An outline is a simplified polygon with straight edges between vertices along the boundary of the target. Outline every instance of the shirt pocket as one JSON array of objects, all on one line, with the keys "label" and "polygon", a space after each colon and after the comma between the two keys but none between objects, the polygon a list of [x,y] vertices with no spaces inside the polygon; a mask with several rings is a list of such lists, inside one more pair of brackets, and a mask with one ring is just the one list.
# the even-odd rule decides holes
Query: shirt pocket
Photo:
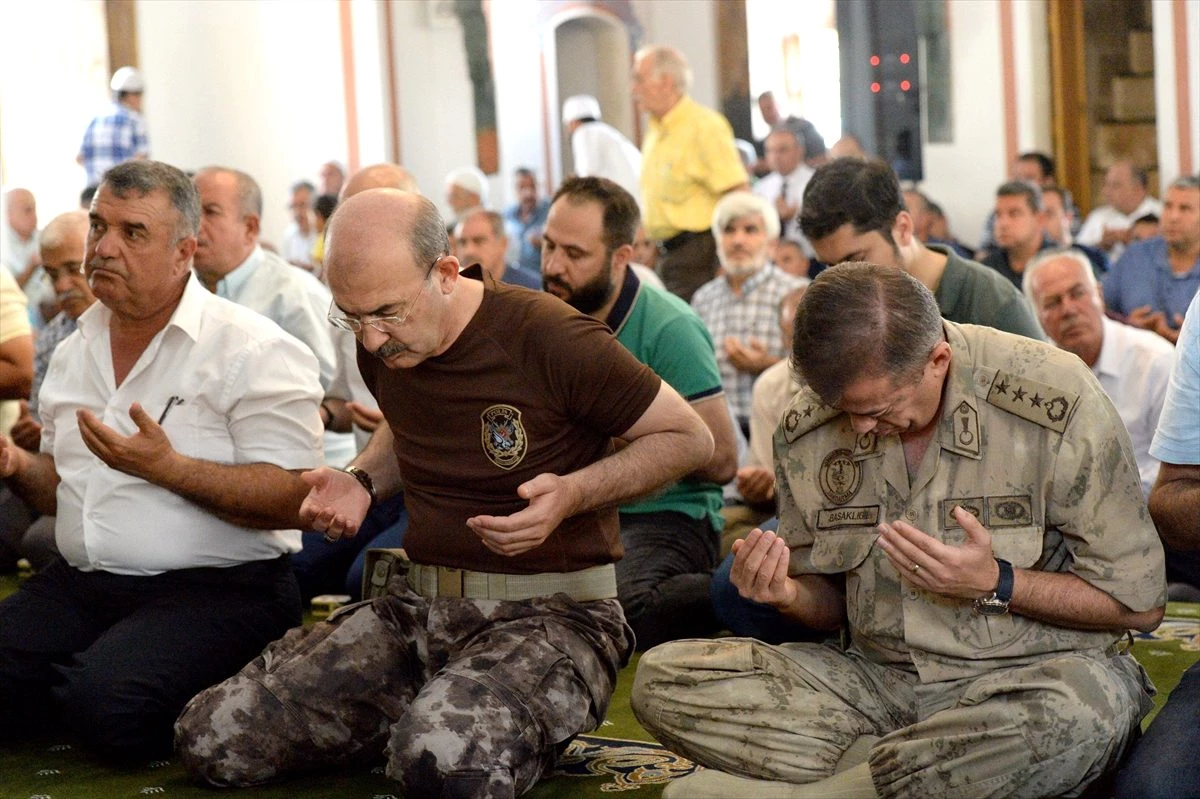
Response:
[{"label": "shirt pocket", "polygon": [[994,527],[989,529],[994,557],[1007,561],[1017,568],[1030,568],[1039,561],[1043,548],[1043,529],[1038,526],[1022,526],[1020,527]]},{"label": "shirt pocket", "polygon": [[228,464],[236,463],[236,450],[227,419],[201,402],[185,402],[171,408],[161,424],[174,449],[181,454],[199,459]]},{"label": "shirt pocket", "polygon": [[879,535],[875,526],[856,528],[847,528],[835,531],[823,531],[816,536],[811,549],[810,560],[814,571],[824,574],[833,574],[851,571],[861,565],[870,553]]}]

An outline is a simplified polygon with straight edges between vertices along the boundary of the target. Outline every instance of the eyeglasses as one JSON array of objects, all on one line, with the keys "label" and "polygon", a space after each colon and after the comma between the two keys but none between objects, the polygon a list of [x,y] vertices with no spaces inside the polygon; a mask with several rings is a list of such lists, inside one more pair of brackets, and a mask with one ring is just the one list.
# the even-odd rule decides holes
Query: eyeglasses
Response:
[{"label": "eyeglasses", "polygon": [[361,333],[364,325],[368,325],[380,332],[387,333],[386,327],[396,328],[400,327],[407,321],[429,282],[429,276],[445,254],[438,256],[428,268],[423,278],[421,286],[417,293],[405,307],[403,312],[398,315],[359,318],[335,314],[336,302],[332,302],[327,317],[328,321],[336,327],[357,334]]}]

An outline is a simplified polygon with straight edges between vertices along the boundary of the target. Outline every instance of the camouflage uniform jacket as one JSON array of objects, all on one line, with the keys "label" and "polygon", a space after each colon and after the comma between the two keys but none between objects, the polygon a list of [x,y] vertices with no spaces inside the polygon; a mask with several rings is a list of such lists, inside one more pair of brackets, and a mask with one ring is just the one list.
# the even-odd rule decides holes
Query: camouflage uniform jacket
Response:
[{"label": "camouflage uniform jacket", "polygon": [[875,661],[915,671],[925,683],[980,676],[997,668],[1028,664],[1059,652],[1109,650],[1125,631],[1087,631],[1056,626],[1019,615],[983,616],[973,613],[972,602],[928,593],[901,579],[876,543],[878,522],[902,519],[948,545],[962,545],[965,535],[950,513],[959,504],[979,517],[991,534],[994,553],[1019,568],[1072,573],[1139,612],[1165,603],[1164,553],[1144,503],[1129,439],[1115,409],[1089,370],[1075,356],[1039,342],[983,327],[943,322],[952,353],[938,429],[910,487],[900,436],[855,435],[847,415],[824,404],[805,386],[786,410],[774,439],[781,522],[779,531],[791,548],[790,573],[844,573],[851,646]]}]

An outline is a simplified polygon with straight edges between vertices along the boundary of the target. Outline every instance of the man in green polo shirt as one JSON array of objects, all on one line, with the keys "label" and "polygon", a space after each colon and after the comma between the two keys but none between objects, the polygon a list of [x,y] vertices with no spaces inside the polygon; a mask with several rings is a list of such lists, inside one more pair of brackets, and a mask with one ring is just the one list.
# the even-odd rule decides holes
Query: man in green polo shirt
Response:
[{"label": "man in green polo shirt", "polygon": [[591,177],[567,179],[554,197],[543,234],[542,271],[544,288],[576,309],[608,324],[618,341],[686,399],[708,425],[715,442],[714,455],[707,464],[660,493],[620,507],[621,536],[626,555],[617,564],[618,596],[641,650],[670,639],[709,634],[718,628],[709,599],[709,582],[717,559],[721,527],[722,487],[736,472],[736,441],[709,332],[688,305],[670,293],[640,281],[629,267],[639,208],[629,193],[608,179]]}]

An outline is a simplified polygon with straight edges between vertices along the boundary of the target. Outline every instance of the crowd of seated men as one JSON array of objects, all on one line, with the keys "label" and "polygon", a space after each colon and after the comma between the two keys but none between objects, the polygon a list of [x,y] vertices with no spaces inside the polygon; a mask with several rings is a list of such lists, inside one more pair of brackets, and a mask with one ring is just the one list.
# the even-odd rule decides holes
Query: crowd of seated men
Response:
[{"label": "crowd of seated men", "polygon": [[[1113,518],[1145,518],[1147,499],[1163,540],[1166,589],[1157,596],[1151,573],[1135,589],[1079,578],[1062,559],[1084,551],[984,557],[991,600],[975,614],[1021,614],[1068,629],[1088,626],[1026,597],[1031,580],[1072,575],[1079,606],[1120,605],[1104,617],[1117,626],[1153,628],[1166,598],[1200,601],[1195,454],[1178,444],[1200,428],[1186,373],[1195,371],[1195,300],[1200,283],[1200,178],[1185,175],[1168,182],[1161,202],[1150,196],[1146,171],[1125,161],[1109,167],[1102,205],[1082,219],[1047,155],[1022,153],[995,192],[993,212],[976,247],[951,234],[944,210],[918,186],[903,186],[886,163],[849,151],[850,138],[827,151],[813,125],[777,111],[755,168],[745,169],[726,120],[688,97],[690,70],[677,50],[648,47],[636,59],[632,90],[651,122],[640,160],[607,174],[604,136],[587,137],[587,168],[545,193],[532,169],[516,169],[511,207],[491,207],[487,177],[471,166],[445,178],[450,254],[488,281],[548,292],[607,327],[623,346],[685,399],[716,443],[709,461],[653,495],[621,505],[616,593],[641,649],[657,653],[635,703],[648,730],[711,768],[675,796],[809,795],[804,786],[873,797],[947,788],[950,777],[906,751],[889,734],[919,729],[938,702],[890,729],[875,720],[797,769],[767,767],[761,750],[715,745],[698,732],[704,725],[667,712],[704,669],[704,651],[669,648],[670,641],[727,632],[783,649],[753,649],[755,659],[789,658],[791,645],[827,646],[839,628],[874,632],[905,621],[864,605],[865,579],[893,581],[908,604],[923,596],[967,596],[935,581],[949,541],[1005,549],[987,537],[1032,506],[980,497],[971,522],[946,504],[936,550],[922,531],[853,503],[865,471],[888,462],[887,440],[903,441],[902,494],[927,479],[929,436],[946,427],[944,447],[979,460],[982,417],[1039,426],[1031,441],[1100,449],[1083,393],[1101,390],[1125,429],[1100,465],[1072,452],[1128,494]],[[296,624],[311,599],[334,605],[361,599],[368,548],[401,548],[410,519],[403,490],[373,502],[354,536],[301,527],[298,507],[309,489],[302,471],[351,463],[386,420],[359,369],[367,325],[330,325],[336,304],[325,269],[324,233],[340,202],[372,189],[420,190],[402,166],[380,163],[348,176],[335,161],[322,166],[322,188],[303,178],[290,186],[291,220],[278,241],[262,232],[263,190],[246,172],[213,164],[186,175],[151,161],[152,169],[115,168],[82,203],[39,228],[31,192],[7,191],[4,266],[0,271],[0,476],[0,571],[24,567],[38,575],[0,605],[0,705],[6,718],[66,722],[90,745],[120,759],[170,752],[174,721],[187,699],[229,676]],[[872,347],[845,351],[847,379],[827,392],[802,379],[825,368],[798,350],[797,313],[825,314],[844,262],[864,262],[908,276],[894,288],[931,307],[948,331],[915,359],[916,372],[872,371]],[[959,387],[960,362],[992,347],[1007,355],[1019,397],[985,360],[991,384],[951,409],[938,404]],[[1124,743],[1071,767],[1068,782],[1021,783],[1027,796],[1080,788],[1120,765]],[[1120,787],[1128,797],[1172,743],[1153,728]],[[876,547],[832,554],[813,530],[868,530],[887,528]],[[1055,347],[1084,365],[1061,385],[1032,365]],[[850,444],[816,453],[797,443],[844,418]],[[809,474],[835,510],[797,507],[798,474]],[[1189,681],[1162,724],[1175,730],[1200,703]],[[1046,524],[1069,526],[1071,496],[1045,496]],[[595,98],[576,98],[571,133],[600,119]],[[916,636],[952,678],[958,654]],[[862,656],[889,665],[927,662],[900,651]],[[1024,392],[1063,401],[1063,411],[1022,404]],[[1145,710],[1131,713],[1110,735],[1123,743]],[[713,669],[730,668],[744,653],[711,651]],[[192,189],[200,214],[189,220],[178,195]],[[654,168],[674,158],[698,159],[691,171]],[[934,398],[905,421],[901,408],[925,394]],[[621,187],[631,168],[642,169],[637,195]],[[979,775],[1014,781],[1012,764]],[[731,732],[693,707],[715,736]],[[861,287],[894,285],[864,271]],[[900,773],[884,775],[883,757],[898,758]],[[1000,739],[979,739],[1013,758]]]}]

